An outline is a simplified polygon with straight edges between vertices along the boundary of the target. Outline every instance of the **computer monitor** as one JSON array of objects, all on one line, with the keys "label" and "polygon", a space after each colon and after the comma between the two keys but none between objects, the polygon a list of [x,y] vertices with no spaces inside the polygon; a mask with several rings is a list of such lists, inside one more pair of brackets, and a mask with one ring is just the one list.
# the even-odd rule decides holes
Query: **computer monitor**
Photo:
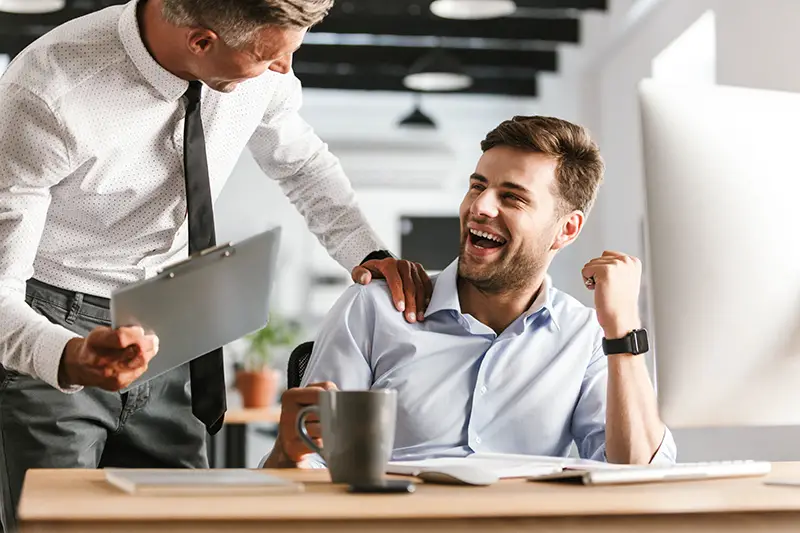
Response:
[{"label": "computer monitor", "polygon": [[659,406],[663,421],[673,427],[800,425],[800,94],[715,86],[667,86],[648,80],[639,86],[645,168],[650,283]]},{"label": "computer monitor", "polygon": [[403,216],[400,221],[401,231],[401,238],[400,253],[404,259],[422,264],[427,271],[437,272],[443,270],[458,257],[460,249],[460,239],[461,231],[460,220],[458,216]]}]

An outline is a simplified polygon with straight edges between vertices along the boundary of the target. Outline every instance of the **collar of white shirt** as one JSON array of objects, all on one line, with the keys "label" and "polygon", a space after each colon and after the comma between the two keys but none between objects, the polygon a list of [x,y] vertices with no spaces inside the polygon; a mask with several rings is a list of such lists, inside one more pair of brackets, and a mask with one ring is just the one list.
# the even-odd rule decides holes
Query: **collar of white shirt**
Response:
[{"label": "collar of white shirt", "polygon": [[189,83],[166,70],[153,58],[145,46],[140,32],[137,13],[138,0],[132,0],[126,7],[119,21],[119,32],[122,43],[129,57],[141,74],[159,93],[165,101],[173,102],[181,98],[188,89]]},{"label": "collar of white shirt", "polygon": [[[430,303],[424,316],[429,317],[440,311],[449,310],[462,314],[457,288],[458,260],[457,258],[436,277]],[[552,296],[552,281],[550,275],[545,275],[542,287],[534,301],[524,314],[526,320],[530,317],[537,316],[541,311],[546,310],[554,326],[560,330],[554,310]]]}]

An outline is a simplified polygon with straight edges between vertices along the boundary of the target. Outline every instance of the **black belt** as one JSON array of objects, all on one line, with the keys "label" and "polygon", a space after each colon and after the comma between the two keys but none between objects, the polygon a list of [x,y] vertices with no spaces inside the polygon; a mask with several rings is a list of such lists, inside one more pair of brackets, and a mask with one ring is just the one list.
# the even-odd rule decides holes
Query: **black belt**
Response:
[{"label": "black belt", "polygon": [[33,288],[39,288],[46,291],[64,296],[69,302],[73,301],[76,296],[81,295],[83,302],[88,304],[106,309],[110,309],[110,299],[102,297],[65,289],[42,282],[32,278],[26,283]]}]

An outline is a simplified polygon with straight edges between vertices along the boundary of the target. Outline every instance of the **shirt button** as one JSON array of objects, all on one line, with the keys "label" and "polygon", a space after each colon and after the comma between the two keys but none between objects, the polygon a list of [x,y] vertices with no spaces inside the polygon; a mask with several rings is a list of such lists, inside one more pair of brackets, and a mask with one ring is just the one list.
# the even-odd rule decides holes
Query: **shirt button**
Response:
[{"label": "shirt button", "polygon": [[483,441],[482,440],[480,437],[476,437],[475,440],[476,443],[479,444]]},{"label": "shirt button", "polygon": [[480,394],[482,395],[486,393],[487,392],[487,388],[486,386],[482,386],[480,390]]}]

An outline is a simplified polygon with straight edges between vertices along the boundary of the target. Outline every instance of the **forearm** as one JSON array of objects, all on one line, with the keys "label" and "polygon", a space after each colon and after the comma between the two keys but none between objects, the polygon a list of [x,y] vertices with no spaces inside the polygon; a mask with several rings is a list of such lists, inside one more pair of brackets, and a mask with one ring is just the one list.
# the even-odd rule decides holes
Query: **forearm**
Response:
[{"label": "forearm", "polygon": [[606,455],[609,462],[631,464],[649,464],[659,448],[664,436],[665,428],[659,416],[655,394],[643,356],[623,355],[609,355],[608,362],[607,411],[606,416]]}]

